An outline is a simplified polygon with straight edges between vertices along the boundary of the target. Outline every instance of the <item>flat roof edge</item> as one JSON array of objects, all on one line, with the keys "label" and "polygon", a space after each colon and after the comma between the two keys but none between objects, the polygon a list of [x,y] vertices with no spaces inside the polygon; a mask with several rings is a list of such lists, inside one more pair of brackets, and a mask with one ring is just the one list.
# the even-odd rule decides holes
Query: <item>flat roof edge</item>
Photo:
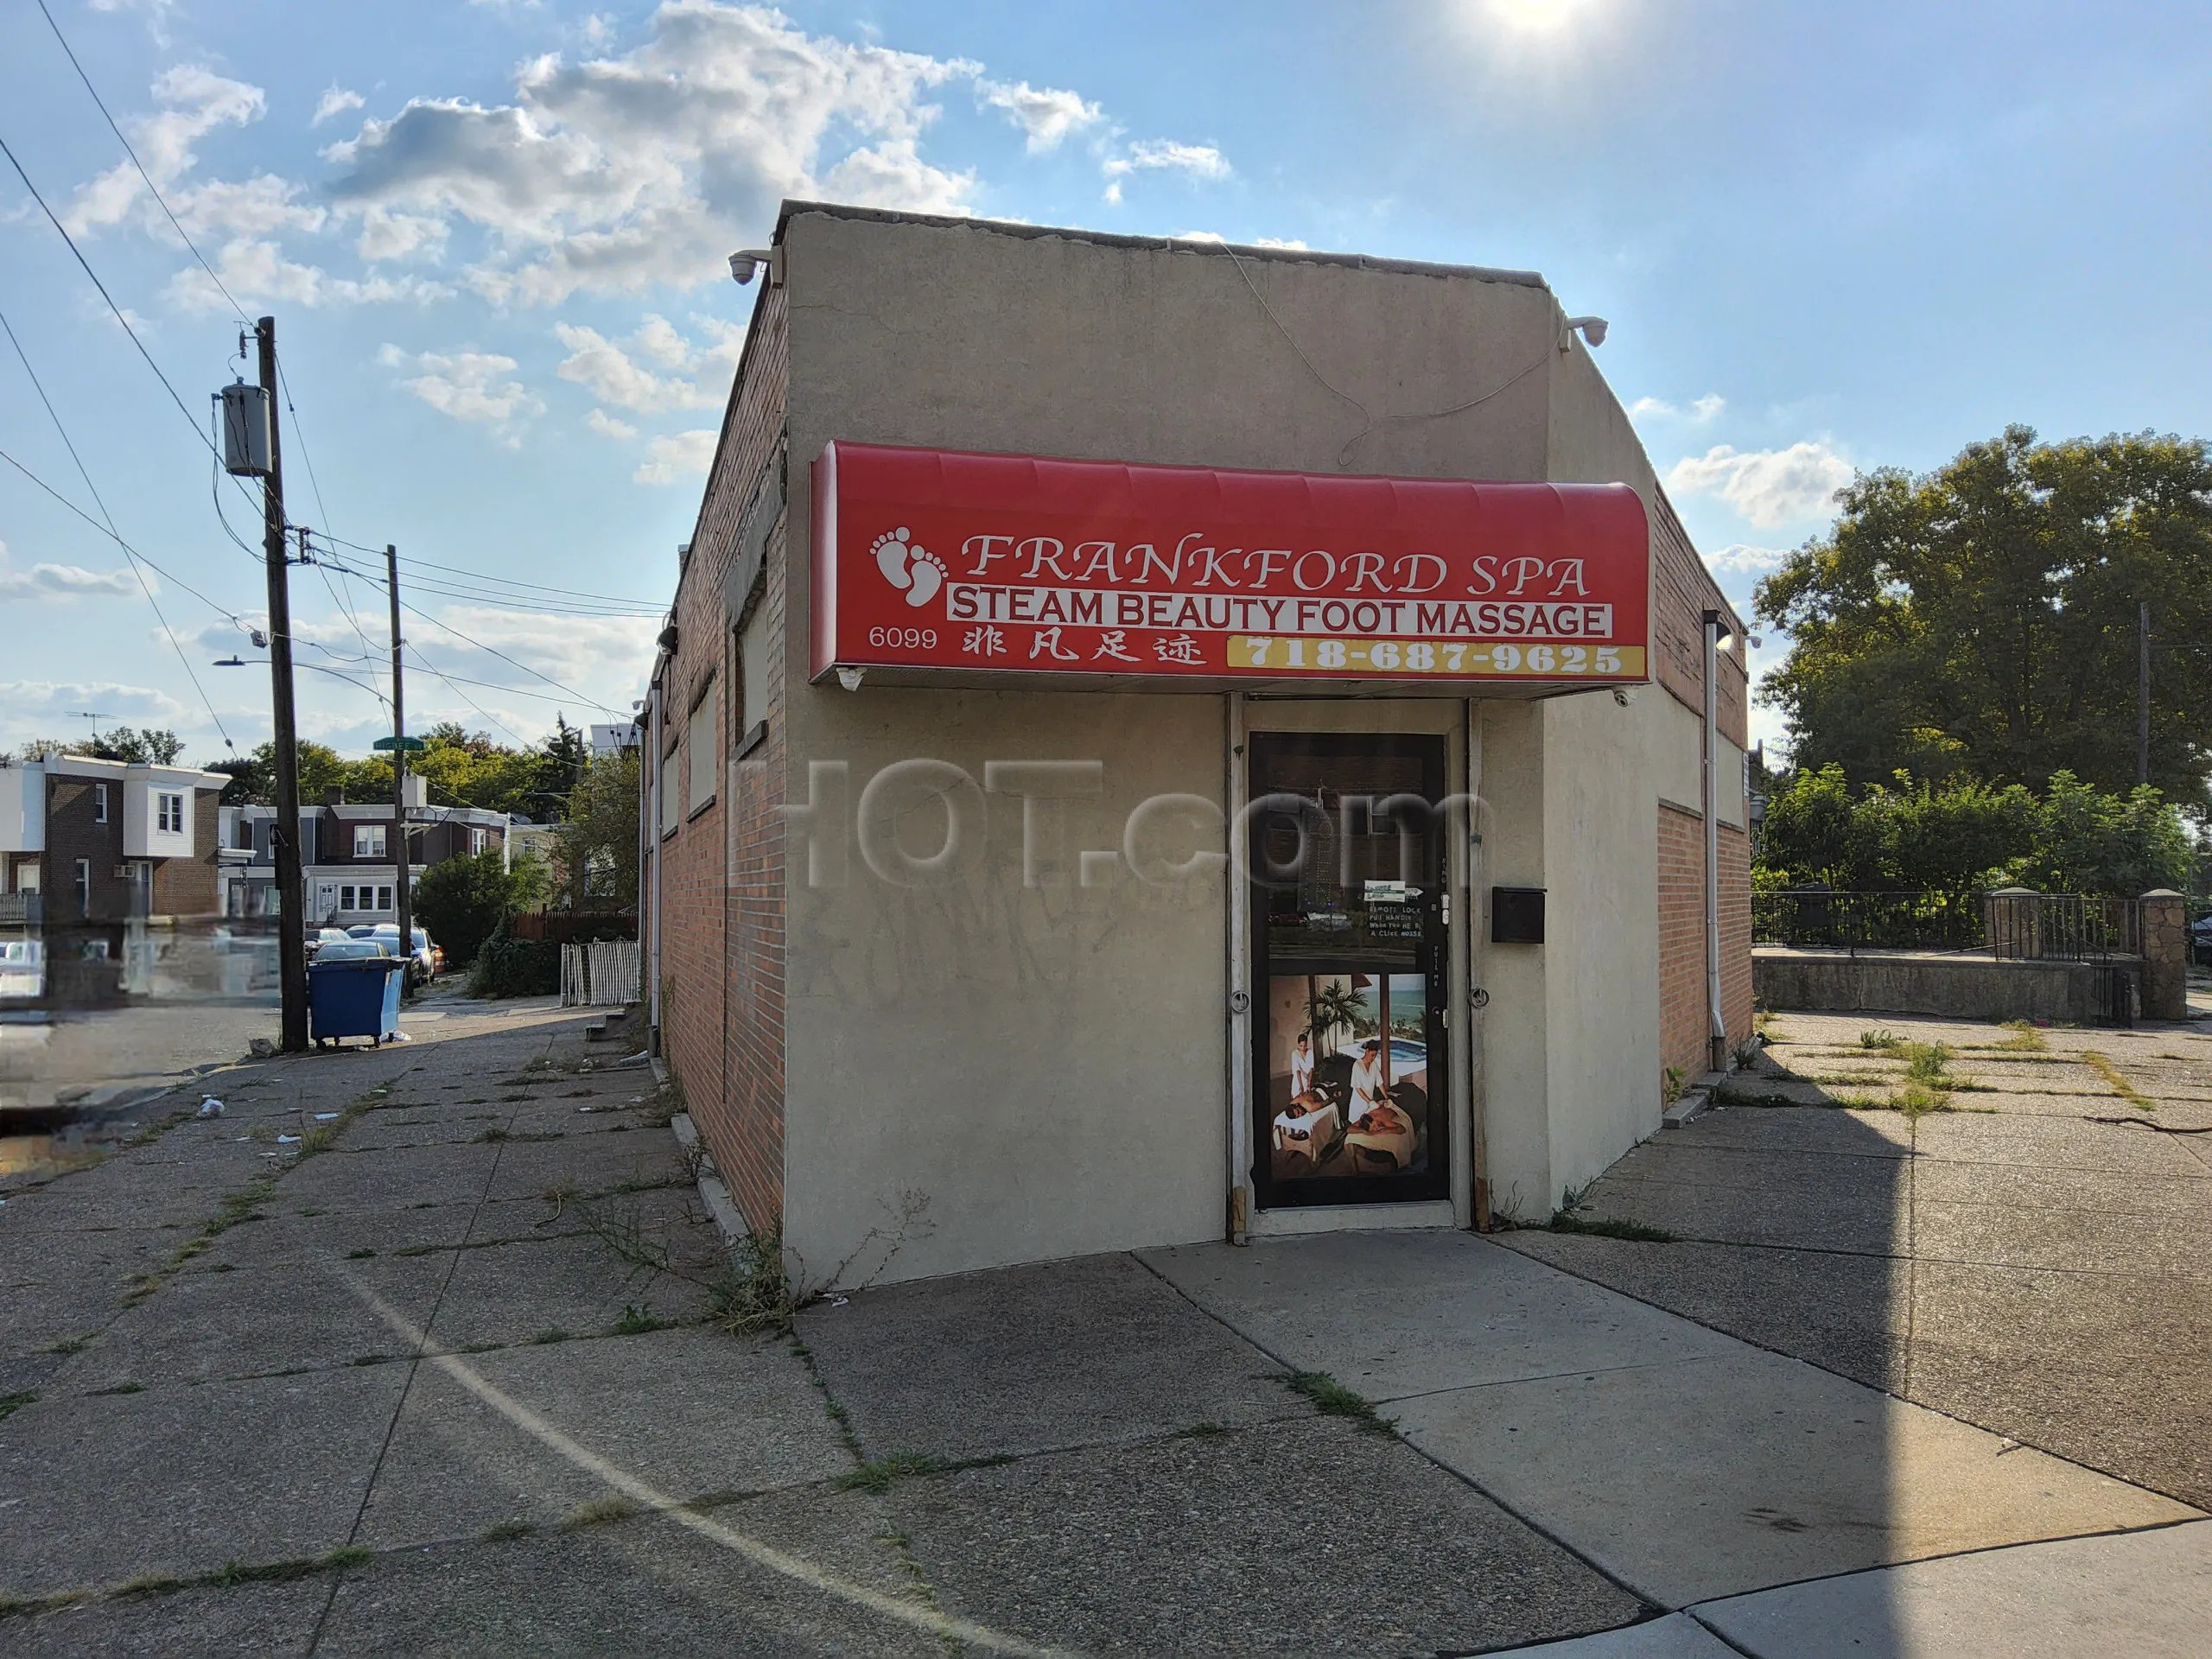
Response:
[{"label": "flat roof edge", "polygon": [[1134,235],[975,217],[935,215],[786,198],[779,210],[773,239],[781,244],[787,224],[796,215],[812,214],[887,225],[909,224],[935,228],[976,229],[1020,238],[1069,240],[1105,246],[1200,253],[1233,253],[1239,257],[1469,279],[1550,290],[1545,278],[1538,272],[1395,258],[1373,255],[1237,245],[1205,239]]}]

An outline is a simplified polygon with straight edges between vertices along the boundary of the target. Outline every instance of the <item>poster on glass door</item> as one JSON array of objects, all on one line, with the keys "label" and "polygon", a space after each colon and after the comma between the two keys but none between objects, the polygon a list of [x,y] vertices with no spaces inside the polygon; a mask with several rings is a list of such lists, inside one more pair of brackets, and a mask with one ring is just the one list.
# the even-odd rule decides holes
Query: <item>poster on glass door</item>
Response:
[{"label": "poster on glass door", "polygon": [[1271,976],[1268,1028],[1271,1175],[1277,1181],[1410,1176],[1427,1173],[1428,1109],[1427,981],[1425,975],[1349,970]]}]

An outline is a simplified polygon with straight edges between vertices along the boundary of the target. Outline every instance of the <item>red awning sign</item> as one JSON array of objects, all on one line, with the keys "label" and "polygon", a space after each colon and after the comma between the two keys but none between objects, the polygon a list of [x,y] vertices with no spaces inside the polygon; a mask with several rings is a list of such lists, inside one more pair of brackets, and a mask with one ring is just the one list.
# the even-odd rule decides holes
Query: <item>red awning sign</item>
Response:
[{"label": "red awning sign", "polygon": [[813,675],[848,667],[1063,676],[1254,680],[1642,682],[1647,678],[1649,553],[1643,502],[1627,485],[1524,484],[1320,475],[1085,461],[831,442],[814,465]]}]

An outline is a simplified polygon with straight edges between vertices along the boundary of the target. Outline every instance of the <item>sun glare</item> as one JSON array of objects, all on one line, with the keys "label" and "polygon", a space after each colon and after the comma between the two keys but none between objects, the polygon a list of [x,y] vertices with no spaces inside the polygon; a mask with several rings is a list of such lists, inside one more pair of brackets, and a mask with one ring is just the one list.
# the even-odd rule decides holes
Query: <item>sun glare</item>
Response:
[{"label": "sun glare", "polygon": [[1522,35],[1555,35],[1566,29],[1591,9],[1593,0],[1478,0],[1471,9],[1478,17]]}]

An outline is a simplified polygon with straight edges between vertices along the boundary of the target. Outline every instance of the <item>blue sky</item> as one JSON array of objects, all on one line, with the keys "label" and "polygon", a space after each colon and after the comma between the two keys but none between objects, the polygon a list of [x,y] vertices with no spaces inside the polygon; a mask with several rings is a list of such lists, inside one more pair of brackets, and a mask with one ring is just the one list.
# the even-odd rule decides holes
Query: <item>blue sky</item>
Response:
[{"label": "blue sky", "polygon": [[[752,297],[728,282],[721,255],[765,238],[785,194],[1541,270],[1571,309],[1611,319],[1599,360],[1731,595],[1827,523],[1827,496],[1858,467],[1929,467],[2015,420],[2054,436],[2139,429],[2212,432],[2207,224],[2212,222],[2212,40],[2201,4],[1783,4],[1721,0],[1366,0],[1366,3],[791,3],[779,13],[685,0],[667,6],[47,0],[61,30],[194,242],[249,314],[273,311],[299,426],[288,461],[289,516],[343,538],[496,579],[417,591],[410,641],[448,679],[410,673],[410,726],[444,717],[518,737],[626,709],[638,694]],[[234,370],[235,316],[166,223],[33,3],[0,15],[0,131],[188,406],[181,413],[12,174],[0,167],[0,303],[120,533],[170,574],[149,576],[202,698],[111,541],[0,464],[0,746],[123,721],[174,726],[204,760],[268,734],[266,673],[207,665],[243,648],[264,607],[261,575],[216,515],[258,547],[251,505],[210,477],[205,403]],[[383,727],[382,683],[383,594],[327,567],[293,573],[302,661],[302,733],[356,753]],[[92,496],[10,349],[0,340],[0,448],[95,517]],[[632,601],[536,603],[514,582]]]}]

